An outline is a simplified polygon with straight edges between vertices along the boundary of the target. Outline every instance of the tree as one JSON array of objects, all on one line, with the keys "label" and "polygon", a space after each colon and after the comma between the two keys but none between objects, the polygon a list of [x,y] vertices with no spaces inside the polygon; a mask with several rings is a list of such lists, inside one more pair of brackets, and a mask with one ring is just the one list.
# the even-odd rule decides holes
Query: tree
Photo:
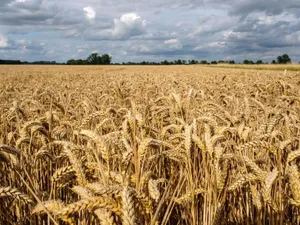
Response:
[{"label": "tree", "polygon": [[218,64],[218,62],[216,61],[211,61],[211,64]]},{"label": "tree", "polygon": [[107,54],[101,55],[103,56],[98,55],[98,53],[93,53],[91,54],[90,54],[86,60],[87,64],[96,65],[103,65],[101,64],[107,65],[111,63],[112,57]]},{"label": "tree", "polygon": [[261,60],[257,60],[256,64],[263,64],[263,61]]},{"label": "tree", "polygon": [[198,61],[197,61],[193,59],[194,60],[189,60],[189,62],[187,63],[192,64],[198,64]]},{"label": "tree", "polygon": [[86,60],[82,59],[76,59],[78,60],[72,59],[68,60],[67,63],[69,65],[87,65],[85,64],[92,65],[99,65],[103,64],[108,65],[106,64],[111,64],[112,57],[110,55],[106,54],[105,54],[101,56],[97,53],[93,53],[89,55]]},{"label": "tree", "polygon": [[180,59],[176,60],[175,59],[174,64],[182,65],[180,64],[182,64],[182,60]]},{"label": "tree", "polygon": [[67,61],[67,65],[83,65],[87,64],[86,60],[79,59],[75,60],[76,59],[72,59]]},{"label": "tree", "polygon": [[75,63],[77,64],[75,65],[85,65],[86,64],[86,60],[79,59],[78,60],[77,59]]},{"label": "tree", "polygon": [[23,63],[19,60],[1,60],[0,58],[0,64],[21,64]]},{"label": "tree", "polygon": [[165,60],[160,63],[163,65],[169,65],[170,63],[166,60]]},{"label": "tree", "polygon": [[101,59],[101,63],[107,65],[111,63],[112,57],[107,54],[103,54],[105,55],[102,55]]},{"label": "tree", "polygon": [[272,64],[276,64],[276,61],[274,60],[272,60]]},{"label": "tree", "polygon": [[245,60],[244,59],[243,64],[250,64],[250,61],[249,60]]},{"label": "tree", "polygon": [[277,59],[277,63],[282,64],[283,63],[283,59],[282,56],[278,56]]},{"label": "tree", "polygon": [[277,63],[282,64],[284,64],[291,63],[291,59],[290,58],[287,54],[283,54],[282,56],[278,56],[277,59]]},{"label": "tree", "polygon": [[282,56],[284,64],[285,63],[291,63],[291,61],[290,57],[286,54],[282,55]]},{"label": "tree", "polygon": [[75,60],[73,59],[71,59],[67,61],[67,65],[75,65]]},{"label": "tree", "polygon": [[[89,55],[87,59],[87,63],[93,65],[101,64],[101,58],[98,54],[99,53],[93,53]],[[98,58],[100,57],[100,59]]]}]

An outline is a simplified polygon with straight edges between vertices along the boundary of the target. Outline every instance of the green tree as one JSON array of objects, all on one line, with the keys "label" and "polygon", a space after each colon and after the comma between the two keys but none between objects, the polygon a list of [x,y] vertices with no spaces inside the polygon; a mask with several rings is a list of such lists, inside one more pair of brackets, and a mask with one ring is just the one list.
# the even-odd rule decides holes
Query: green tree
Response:
[{"label": "green tree", "polygon": [[169,60],[165,60],[160,63],[163,65],[169,65],[171,64],[167,61]]},{"label": "green tree", "polygon": [[180,59],[177,60],[176,61],[175,59],[174,64],[181,65],[182,65],[182,60]]},{"label": "green tree", "polygon": [[283,60],[282,56],[278,56],[277,59],[277,63],[282,64],[283,64]]},{"label": "green tree", "polygon": [[105,55],[102,55],[101,60],[101,64],[105,64],[106,65],[111,64],[112,57],[107,54],[103,54]]},{"label": "green tree", "polygon": [[67,61],[67,65],[75,65],[76,60],[72,59],[71,59]]},{"label": "green tree", "polygon": [[277,59],[277,63],[282,64],[291,63],[291,59],[290,58],[287,54],[283,54],[282,56],[278,56]]},{"label": "green tree", "polygon": [[263,61],[261,60],[257,60],[256,64],[263,64]]},{"label": "green tree", "polygon": [[282,56],[284,63],[291,63],[291,61],[290,57],[286,54],[282,55]]},{"label": "green tree", "polygon": [[86,60],[87,60],[87,63],[92,65],[96,65],[98,64],[100,60],[99,59],[100,55],[99,57],[98,53],[93,53],[89,55]]}]

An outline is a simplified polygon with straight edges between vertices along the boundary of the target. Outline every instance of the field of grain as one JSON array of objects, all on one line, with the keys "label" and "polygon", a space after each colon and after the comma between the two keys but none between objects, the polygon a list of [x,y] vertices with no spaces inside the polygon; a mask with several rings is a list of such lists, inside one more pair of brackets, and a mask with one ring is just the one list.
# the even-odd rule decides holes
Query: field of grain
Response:
[{"label": "field of grain", "polygon": [[291,71],[300,71],[300,64],[255,64],[251,65],[243,64],[233,64],[219,63],[221,64],[217,64],[205,65],[211,67],[223,68],[227,68],[232,69],[232,68],[239,69],[244,69],[261,70],[269,70],[284,71],[285,69]]},{"label": "field of grain", "polygon": [[299,170],[300,154],[299,144],[300,124],[300,76],[294,71],[267,71],[215,68],[196,66],[104,66],[100,67],[34,66],[0,66],[0,225],[24,224],[41,225],[55,224],[102,225],[156,225],[160,224],[205,225],[222,224],[294,225],[300,223],[300,174]]}]

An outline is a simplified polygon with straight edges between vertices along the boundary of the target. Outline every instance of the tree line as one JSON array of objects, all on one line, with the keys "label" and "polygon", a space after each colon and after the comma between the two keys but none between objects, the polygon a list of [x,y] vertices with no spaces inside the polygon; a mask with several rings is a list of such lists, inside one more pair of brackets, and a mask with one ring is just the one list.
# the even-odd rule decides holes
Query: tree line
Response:
[{"label": "tree line", "polygon": [[[277,60],[272,60],[271,64],[285,64],[290,63],[292,62],[290,57],[286,54],[281,55],[283,56],[279,56],[278,55]],[[244,59],[243,64],[263,64],[265,63],[261,60],[257,60],[257,62],[256,63],[250,60],[245,60]]]},{"label": "tree line", "polygon": [[0,64],[4,64],[17,65],[32,64],[39,65],[54,65],[61,64],[54,61],[36,61],[30,62],[26,61],[14,60],[4,60],[0,59]]},{"label": "tree line", "polygon": [[[37,61],[31,62],[16,60],[0,60],[0,64],[29,64],[50,65],[59,65],[63,64],[72,65],[107,65],[111,64],[112,58],[110,55],[106,54],[100,55],[97,53],[92,53],[85,59],[71,59],[66,62],[68,63],[58,63],[55,61]],[[114,65],[184,65],[205,64],[236,64],[235,60],[224,61],[226,60],[213,61],[209,62],[205,60],[200,60],[200,61],[192,59],[193,60],[185,60],[177,59],[179,60],[170,61],[166,60],[159,62],[151,62],[147,61],[137,62],[132,62],[114,63]],[[292,62],[291,58],[286,54],[277,57],[277,59],[272,60],[271,64],[286,64]],[[268,64],[268,62],[264,62],[261,60],[253,61],[247,59],[243,61],[243,64]]]},{"label": "tree line", "polygon": [[112,57],[110,55],[106,54],[104,54],[101,56],[97,53],[92,53],[86,58],[88,59],[71,59],[67,61],[67,65],[106,65],[111,64]]},{"label": "tree line", "polygon": [[159,62],[151,62],[147,61],[137,62],[130,62],[116,63],[116,65],[153,65],[186,65],[203,64],[216,64],[220,63],[235,64],[235,62],[234,60],[228,61],[222,61],[224,60],[217,61],[213,61],[209,62],[205,60],[198,61],[196,60],[185,60],[177,59],[179,60],[170,61],[166,60]]},{"label": "tree line", "polygon": [[[237,63],[233,60],[225,61],[226,60],[213,61],[209,62],[205,60],[197,61],[199,60],[185,60],[177,59],[179,60],[170,61],[166,60],[159,62],[144,61],[140,62],[132,62],[114,63],[114,65],[183,65],[204,64],[235,64]],[[82,59],[76,59],[78,60],[72,59],[67,61],[68,66],[69,65],[106,65],[111,64],[112,57],[107,54],[105,54],[101,56],[97,53],[92,53],[88,58],[84,60]],[[277,57],[277,61],[273,60],[271,64],[282,64],[291,63],[291,61],[290,57],[286,54]],[[263,62],[262,60],[258,60],[255,62],[251,60],[245,60],[244,59],[243,64],[268,64],[268,62]]]},{"label": "tree line", "polygon": [[[233,60],[225,61],[226,60],[213,61],[209,62],[205,60],[198,61],[196,60],[187,60],[189,61],[179,59],[177,60],[171,61],[165,60],[160,62],[155,62],[143,61],[138,63],[136,62],[126,62],[128,63],[123,62],[122,65],[182,65],[201,64],[235,64],[237,63]],[[287,54],[283,54],[282,56],[278,56],[277,59],[278,60],[274,60],[270,63],[275,64],[285,64],[290,63],[292,62],[290,58]],[[258,60],[255,62],[251,60],[246,60],[248,59],[244,60],[242,64],[268,64],[268,62],[263,62],[262,60]]]}]

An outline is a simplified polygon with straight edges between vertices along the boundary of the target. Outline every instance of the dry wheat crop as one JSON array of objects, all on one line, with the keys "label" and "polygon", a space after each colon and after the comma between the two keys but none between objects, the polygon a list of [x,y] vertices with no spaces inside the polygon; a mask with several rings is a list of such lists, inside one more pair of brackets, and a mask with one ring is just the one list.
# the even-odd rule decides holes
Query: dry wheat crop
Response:
[{"label": "dry wheat crop", "polygon": [[53,66],[0,66],[0,225],[26,224],[39,225],[57,224],[104,225],[167,224],[198,225],[229,224],[289,225],[300,224],[300,146],[300,75],[291,71],[265,71],[213,68],[197,66],[144,67],[134,66],[81,67]]}]

